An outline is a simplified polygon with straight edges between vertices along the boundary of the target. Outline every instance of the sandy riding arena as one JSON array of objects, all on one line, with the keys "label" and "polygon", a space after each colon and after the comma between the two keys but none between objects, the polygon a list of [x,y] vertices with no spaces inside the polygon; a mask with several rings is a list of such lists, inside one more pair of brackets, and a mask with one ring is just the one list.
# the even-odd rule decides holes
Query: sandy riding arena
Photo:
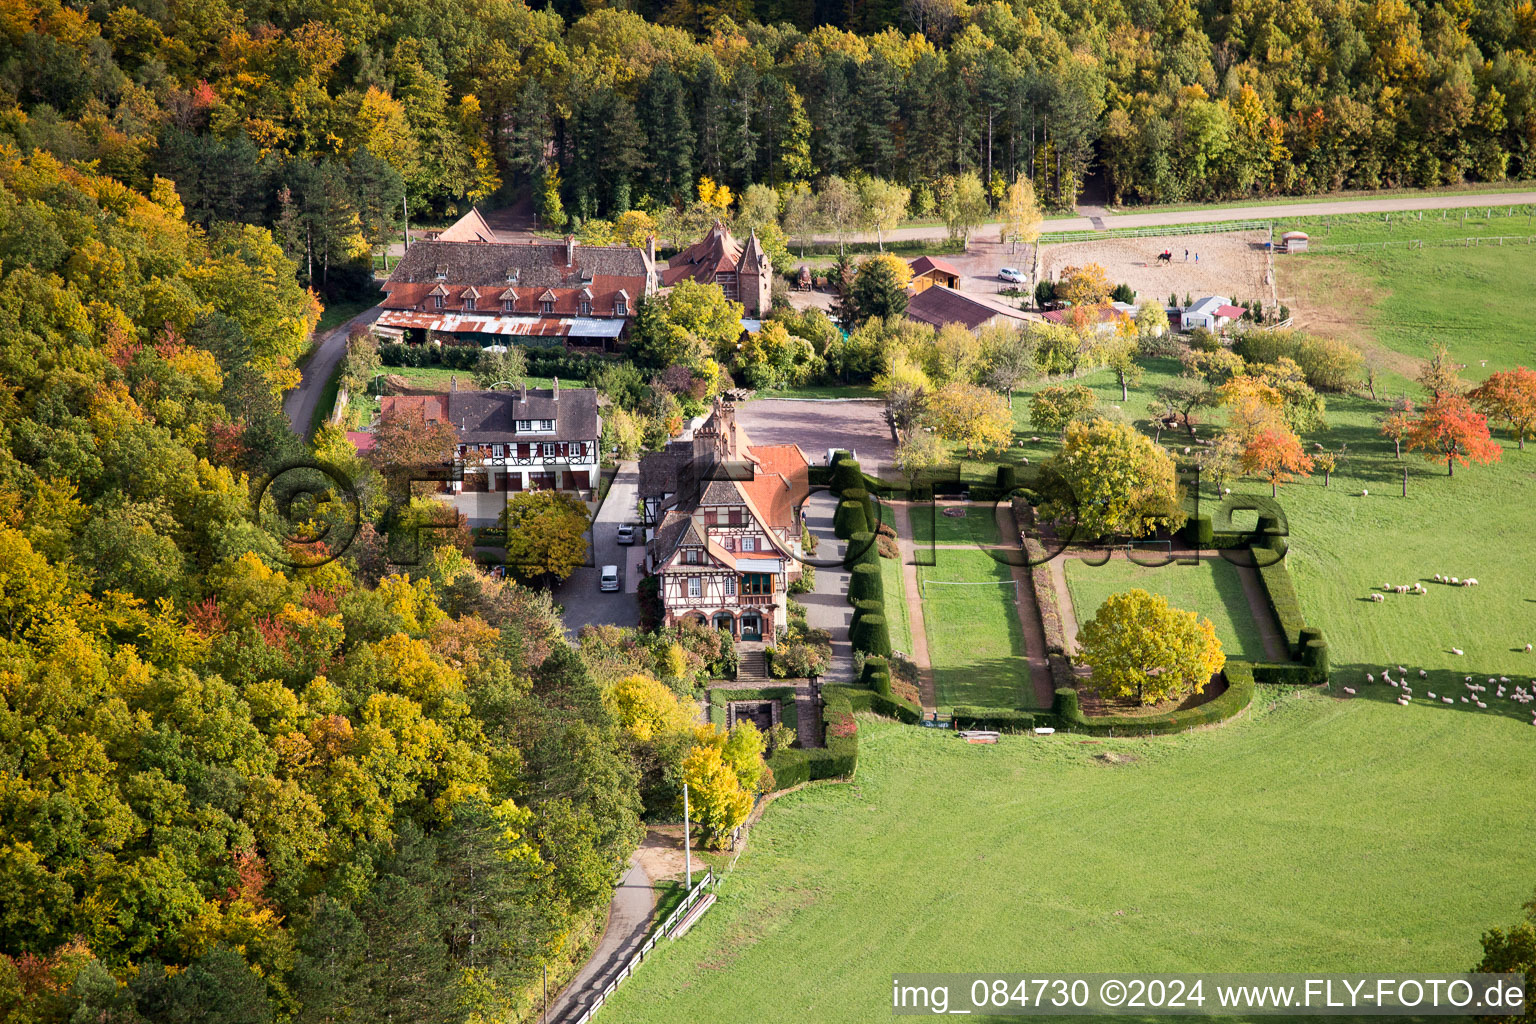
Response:
[{"label": "sandy riding arena", "polygon": [[[1057,279],[1066,266],[1100,263],[1112,283],[1128,283],[1138,294],[1138,301],[1153,299],[1166,302],[1171,294],[1196,298],[1208,295],[1223,295],[1235,302],[1260,298],[1268,306],[1274,299],[1263,245],[1269,235],[1261,231],[1107,239],[1050,245],[1045,235],[1040,254],[1042,279]],[[1172,251],[1172,263],[1160,264],[1156,257],[1165,250]]]}]

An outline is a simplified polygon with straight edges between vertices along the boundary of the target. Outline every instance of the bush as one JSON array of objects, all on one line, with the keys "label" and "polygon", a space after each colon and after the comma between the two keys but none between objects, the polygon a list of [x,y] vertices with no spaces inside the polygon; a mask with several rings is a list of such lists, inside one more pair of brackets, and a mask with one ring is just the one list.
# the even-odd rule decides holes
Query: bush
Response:
[{"label": "bush", "polygon": [[838,539],[849,540],[857,533],[869,534],[867,511],[863,503],[856,500],[843,500],[838,505],[834,514],[834,534]]},{"label": "bush", "polygon": [[1319,636],[1304,641],[1301,648],[1301,663],[1310,670],[1311,681],[1315,684],[1327,683],[1330,672],[1330,659],[1327,641]]},{"label": "bush", "polygon": [[872,690],[852,690],[849,694],[849,699],[854,710],[868,711],[909,724],[921,724],[923,711],[919,705],[892,695],[888,696]]},{"label": "bush", "polygon": [[841,497],[844,503],[852,501],[862,505],[865,515],[866,529],[875,532],[881,524],[880,514],[873,497],[868,490],[862,487],[847,488],[842,492]]},{"label": "bush", "polygon": [[829,482],[829,486],[832,491],[839,494],[848,489],[861,489],[864,484],[864,479],[858,462],[843,454],[835,460],[832,469]]},{"label": "bush", "polygon": [[1034,292],[1036,307],[1044,308],[1052,303],[1055,297],[1055,283],[1048,280],[1041,280],[1036,284]]},{"label": "bush", "polygon": [[871,614],[880,615],[884,614],[884,601],[868,599],[850,600],[853,610],[853,614],[850,629],[863,617]]},{"label": "bush", "polygon": [[1031,712],[1010,709],[956,706],[953,710],[953,719],[956,729],[986,729],[1006,733],[1026,733],[1031,731],[1035,724],[1035,715]]},{"label": "bush", "polygon": [[848,597],[849,601],[864,600],[884,601],[883,578],[880,566],[866,563],[853,567],[848,588]]},{"label": "bush", "polygon": [[1286,331],[1248,331],[1239,336],[1232,345],[1232,351],[1250,363],[1267,365],[1276,363],[1280,358],[1296,358],[1297,346],[1293,335]]},{"label": "bush", "polygon": [[886,696],[891,696],[891,674],[888,660],[884,656],[872,655],[866,658],[861,675],[861,682],[869,688]]},{"label": "bush", "polygon": [[877,551],[879,558],[898,559],[900,555],[899,545],[895,539],[882,534],[877,537]]},{"label": "bush", "polygon": [[1312,670],[1310,666],[1294,662],[1283,663],[1257,663],[1252,666],[1252,673],[1256,682],[1281,685],[1308,686],[1312,684]]},{"label": "bush", "polygon": [[1017,474],[1016,467],[1006,464],[998,466],[997,471],[996,484],[998,491],[1005,495],[1015,489],[1017,485]]},{"label": "bush", "polygon": [[1071,687],[1062,687],[1055,690],[1053,702],[1053,712],[1057,719],[1063,723],[1073,722],[1080,717],[1079,698],[1077,690]]},{"label": "bush", "polygon": [[1298,650],[1301,631],[1306,625],[1290,575],[1283,560],[1277,560],[1273,564],[1259,567],[1259,572],[1269,604],[1277,619],[1293,657]]},{"label": "bush", "polygon": [[1221,347],[1221,343],[1218,337],[1208,329],[1202,326],[1196,326],[1190,333],[1189,344],[1191,349],[1197,351],[1218,351]]},{"label": "bush", "polygon": [[889,656],[891,651],[888,627],[884,615],[880,613],[868,613],[856,619],[851,630],[851,641],[853,646],[869,655]]},{"label": "bush", "polygon": [[[859,564],[879,564],[876,560],[879,556],[877,552],[875,534],[867,531],[857,532],[848,537],[848,546],[845,558],[845,566],[849,568]],[[862,515],[862,508],[858,514]],[[860,507],[855,504],[855,508]]]},{"label": "bush", "polygon": [[1297,346],[1293,357],[1304,373],[1307,383],[1317,391],[1346,392],[1353,389],[1359,382],[1364,359],[1359,351],[1344,341],[1332,338],[1305,336]]},{"label": "bush", "polygon": [[1211,517],[1205,514],[1199,514],[1188,519],[1180,532],[1182,537],[1189,543],[1199,548],[1208,548],[1212,546],[1214,535]]}]

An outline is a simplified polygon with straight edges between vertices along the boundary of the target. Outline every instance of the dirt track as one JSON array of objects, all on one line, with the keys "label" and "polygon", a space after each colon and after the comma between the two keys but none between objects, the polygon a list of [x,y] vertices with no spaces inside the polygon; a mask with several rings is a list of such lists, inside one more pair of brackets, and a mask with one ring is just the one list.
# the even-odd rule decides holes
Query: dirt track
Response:
[{"label": "dirt track", "polygon": [[[1102,265],[1112,283],[1128,283],[1138,294],[1138,302],[1151,300],[1165,303],[1172,293],[1180,298],[1222,295],[1236,302],[1257,298],[1270,305],[1271,289],[1266,280],[1267,260],[1261,244],[1269,238],[1265,231],[1131,238],[1115,238],[1055,245],[1042,238],[1041,278],[1058,278],[1065,267],[1090,263]],[[1172,264],[1158,264],[1157,255],[1166,249],[1173,251]]]}]

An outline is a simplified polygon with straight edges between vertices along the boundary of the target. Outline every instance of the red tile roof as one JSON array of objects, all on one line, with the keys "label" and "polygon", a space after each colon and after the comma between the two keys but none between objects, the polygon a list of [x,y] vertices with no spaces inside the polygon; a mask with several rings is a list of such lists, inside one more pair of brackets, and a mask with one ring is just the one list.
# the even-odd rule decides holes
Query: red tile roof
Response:
[{"label": "red tile roof", "polygon": [[922,276],[923,274],[935,271],[956,277],[961,276],[959,271],[945,261],[924,255],[919,257],[911,262],[910,266],[914,277]]},{"label": "red tile roof", "polygon": [[1214,315],[1222,317],[1226,317],[1230,319],[1239,319],[1245,314],[1246,310],[1239,306],[1231,305],[1223,305],[1215,308]]},{"label": "red tile roof", "polygon": [[1005,311],[983,304],[941,285],[935,285],[911,297],[908,302],[906,314],[909,318],[938,327],[957,322],[970,330],[975,330],[997,317],[1010,315]]},{"label": "red tile roof", "polygon": [[776,529],[787,529],[793,525],[793,508],[809,494],[808,462],[798,445],[794,444],[753,446],[748,449],[748,456],[758,464],[752,480],[740,482],[742,489],[767,520],[766,525]]}]

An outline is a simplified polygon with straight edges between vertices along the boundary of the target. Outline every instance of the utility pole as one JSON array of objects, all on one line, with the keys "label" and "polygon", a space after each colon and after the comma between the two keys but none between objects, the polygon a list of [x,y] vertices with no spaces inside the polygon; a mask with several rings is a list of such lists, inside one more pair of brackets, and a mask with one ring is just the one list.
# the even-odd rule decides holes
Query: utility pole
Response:
[{"label": "utility pole", "polygon": [[684,834],[685,858],[685,894],[691,891],[691,852],[689,818],[689,797],[688,784],[684,782]]},{"label": "utility pole", "polygon": [[402,204],[404,224],[403,228],[404,238],[404,247],[407,252],[409,247],[408,198],[404,193],[402,196]]},{"label": "utility pole", "polygon": [[547,963],[543,967],[543,1007],[541,1013],[542,1020],[547,1024],[548,997],[547,992]]}]

